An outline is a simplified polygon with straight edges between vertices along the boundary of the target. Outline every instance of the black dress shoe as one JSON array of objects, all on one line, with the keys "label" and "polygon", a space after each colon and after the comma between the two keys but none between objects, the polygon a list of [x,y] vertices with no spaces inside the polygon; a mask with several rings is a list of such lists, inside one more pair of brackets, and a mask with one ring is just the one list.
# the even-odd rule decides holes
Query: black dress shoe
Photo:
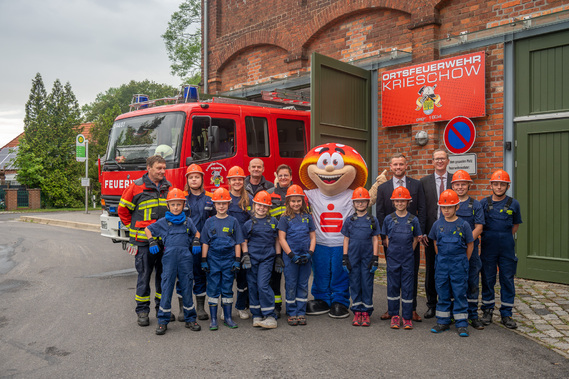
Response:
[{"label": "black dress shoe", "polygon": [[425,313],[423,317],[426,319],[429,319],[434,317],[436,313],[436,309],[434,308],[428,308],[428,309]]},{"label": "black dress shoe", "polygon": [[319,315],[328,313],[330,310],[330,308],[326,302],[322,300],[316,299],[308,301],[306,314],[309,315]]},{"label": "black dress shoe", "polygon": [[333,318],[346,318],[350,315],[348,308],[344,305],[340,303],[332,303],[332,304],[331,308],[329,312],[329,316]]}]

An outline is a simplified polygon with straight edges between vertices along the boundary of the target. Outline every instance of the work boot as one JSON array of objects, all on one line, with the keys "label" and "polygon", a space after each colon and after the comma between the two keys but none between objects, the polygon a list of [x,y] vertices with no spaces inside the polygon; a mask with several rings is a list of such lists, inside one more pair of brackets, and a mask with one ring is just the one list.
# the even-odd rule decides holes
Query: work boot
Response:
[{"label": "work boot", "polygon": [[460,337],[468,337],[469,335],[469,333],[467,327],[459,327],[458,329],[457,327],[457,332]]},{"label": "work boot", "polygon": [[179,304],[179,308],[178,321],[180,322],[184,322],[185,320],[183,304],[183,298],[179,297],[178,296]]},{"label": "work boot", "polygon": [[481,318],[481,320],[482,324],[486,326],[491,324],[492,323],[493,313],[493,308],[491,308],[483,310],[483,314]]},{"label": "work boot", "polygon": [[516,323],[512,318],[508,316],[504,316],[503,318],[502,316],[501,322],[503,325],[509,329],[515,329],[517,328],[517,324]]},{"label": "work boot", "polygon": [[230,328],[237,328],[238,326],[232,319],[232,314],[231,316],[232,308],[232,304],[230,303],[228,304],[223,304],[224,322],[224,324]]},{"label": "work boot", "polygon": [[201,326],[195,321],[190,321],[192,322],[187,322],[185,323],[185,327],[188,328],[193,331],[199,331],[201,330]]},{"label": "work boot", "polygon": [[[280,318],[282,310],[282,300],[281,298],[280,302],[275,302],[275,310],[277,320],[279,318]],[[280,295],[279,298],[280,300]],[[276,299],[276,296],[275,297]]]},{"label": "work boot", "polygon": [[167,328],[167,324],[158,324],[158,325],[155,332],[158,335],[164,335],[166,332]]},{"label": "work boot", "polygon": [[434,327],[431,328],[431,332],[436,333],[441,333],[450,329],[450,325],[446,324],[441,324],[437,323]]},{"label": "work boot", "polygon": [[196,304],[197,318],[200,320],[208,320],[209,318],[204,306],[205,304],[205,295],[203,296],[196,296]]},{"label": "work boot", "polygon": [[216,305],[211,305],[209,306],[211,319],[209,330],[218,330],[217,315],[217,310],[218,306]]},{"label": "work boot", "polygon": [[469,324],[475,329],[479,330],[483,330],[484,328],[484,324],[478,319],[469,319]]},{"label": "work boot", "polygon": [[172,312],[170,316],[170,321],[172,322],[176,321],[176,318],[174,314]]},{"label": "work boot", "polygon": [[138,318],[137,323],[138,321],[138,325],[143,327],[149,325],[149,320],[148,313],[141,313],[137,314]]},{"label": "work boot", "polygon": [[275,318],[271,316],[269,316],[264,320],[260,322],[260,326],[263,328],[270,329],[276,328],[277,326],[277,322]]}]

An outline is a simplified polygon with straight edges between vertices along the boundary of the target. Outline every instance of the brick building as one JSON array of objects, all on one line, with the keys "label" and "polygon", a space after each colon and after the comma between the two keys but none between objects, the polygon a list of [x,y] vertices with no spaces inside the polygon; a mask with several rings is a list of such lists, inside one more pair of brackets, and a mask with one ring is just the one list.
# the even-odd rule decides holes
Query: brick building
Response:
[{"label": "brick building", "polygon": [[[415,0],[411,1],[373,0],[204,0],[204,66],[205,92],[257,99],[262,90],[307,88],[310,84],[311,57],[314,52],[372,71],[372,136],[378,140],[372,158],[372,177],[388,165],[389,156],[402,151],[410,160],[410,176],[418,178],[432,172],[431,155],[434,149],[444,147],[443,132],[448,120],[386,127],[382,124],[382,72],[483,51],[485,58],[485,116],[473,118],[476,128],[476,141],[469,153],[475,153],[477,161],[472,194],[478,198],[489,195],[487,180],[494,169],[505,168],[513,177],[511,193],[520,200],[525,221],[518,234],[519,273],[527,277],[564,282],[569,282],[569,223],[566,216],[569,211],[566,187],[569,183],[569,80],[569,3],[559,0],[495,0],[485,1],[463,0]],[[423,147],[416,143],[415,136],[420,130],[428,132],[429,142]]]}]

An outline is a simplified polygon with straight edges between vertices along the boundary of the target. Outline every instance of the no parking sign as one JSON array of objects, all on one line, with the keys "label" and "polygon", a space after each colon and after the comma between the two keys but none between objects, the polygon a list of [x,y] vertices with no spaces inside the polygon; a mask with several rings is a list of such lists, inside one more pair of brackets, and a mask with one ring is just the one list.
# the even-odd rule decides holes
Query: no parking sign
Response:
[{"label": "no parking sign", "polygon": [[459,116],[450,120],[445,128],[443,137],[445,146],[452,154],[463,154],[469,151],[475,142],[476,132],[473,122],[468,117]]}]

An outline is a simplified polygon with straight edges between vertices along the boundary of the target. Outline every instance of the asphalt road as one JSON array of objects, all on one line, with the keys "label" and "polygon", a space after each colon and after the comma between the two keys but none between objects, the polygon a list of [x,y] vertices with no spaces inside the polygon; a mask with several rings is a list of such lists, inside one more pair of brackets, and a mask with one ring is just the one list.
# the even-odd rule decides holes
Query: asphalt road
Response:
[{"label": "asphalt road", "polygon": [[[438,335],[429,332],[434,320],[415,323],[415,330],[392,330],[378,317],[386,308],[385,287],[375,287],[376,312],[372,317],[372,327],[351,327],[351,319],[334,320],[326,316],[309,317],[307,326],[290,327],[281,319],[276,330],[261,330],[251,327],[251,320],[237,320],[240,328],[231,330],[223,326],[216,332],[207,331],[207,322],[201,321],[203,331],[196,333],[185,329],[182,322],[171,323],[165,336],[155,336],[156,319],[151,317],[151,327],[141,328],[136,323],[134,292],[136,278],[133,268],[133,259],[117,245],[101,237],[97,233],[15,221],[16,215],[0,217],[0,377],[34,378],[121,377],[273,377],[285,378],[306,377],[410,377],[414,376],[461,377],[531,377],[554,378],[569,377],[569,361],[544,347],[495,324],[482,331],[471,330],[471,338],[460,338],[454,330]],[[424,312],[424,299],[420,299],[420,313]]]}]

